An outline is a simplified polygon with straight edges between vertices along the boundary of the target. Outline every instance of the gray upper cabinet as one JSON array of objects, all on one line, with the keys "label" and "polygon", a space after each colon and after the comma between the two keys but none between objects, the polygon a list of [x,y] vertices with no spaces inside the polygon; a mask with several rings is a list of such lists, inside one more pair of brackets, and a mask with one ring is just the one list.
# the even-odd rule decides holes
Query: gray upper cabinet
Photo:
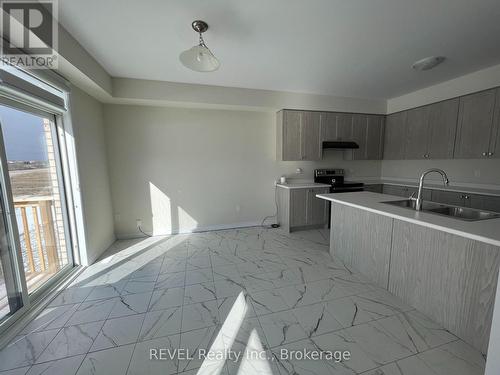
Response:
[{"label": "gray upper cabinet", "polygon": [[407,111],[406,132],[405,159],[421,159],[428,158],[427,140],[429,135],[428,136],[429,120],[430,106],[425,106]]},{"label": "gray upper cabinet", "polygon": [[336,136],[337,130],[337,118],[336,113],[326,112],[321,114],[322,141],[327,141],[336,140],[337,134]]},{"label": "gray upper cabinet", "polygon": [[387,116],[385,126],[384,149],[383,156],[384,154],[384,159],[404,159],[406,140],[406,133],[407,111],[392,114]]},{"label": "gray upper cabinet", "polygon": [[459,98],[448,100],[430,105],[429,108],[429,119],[427,145],[427,158],[434,159],[451,159],[453,155],[457,123],[459,103]]},{"label": "gray upper cabinet", "polygon": [[458,99],[453,99],[417,108],[407,111],[407,133],[405,151],[405,159],[441,159],[452,158],[455,140],[456,127],[458,112]]},{"label": "gray upper cabinet", "polygon": [[352,150],[352,159],[357,160],[377,160],[382,159],[383,153],[384,116],[370,115],[354,115],[352,125],[352,140],[356,142],[359,146],[359,149]]},{"label": "gray upper cabinet", "polygon": [[322,114],[322,141],[335,141],[352,140],[352,132],[353,114],[343,113],[339,113],[327,112]]},{"label": "gray upper cabinet", "polygon": [[496,91],[496,97],[495,110],[494,114],[492,131],[490,145],[489,149],[490,157],[496,158],[500,158],[500,87]]},{"label": "gray upper cabinet", "polygon": [[277,113],[277,159],[285,161],[316,160],[321,160],[321,146],[320,142],[321,128],[321,113],[304,111],[283,110]]},{"label": "gray upper cabinet", "polygon": [[341,141],[350,140],[352,139],[352,130],[353,114],[339,113],[337,115],[336,138],[335,140]]},{"label": "gray upper cabinet", "polygon": [[320,160],[322,155],[321,152],[321,141],[320,137],[321,133],[321,113],[317,112],[303,112],[301,128],[301,136],[302,154],[301,160]]},{"label": "gray upper cabinet", "polygon": [[277,117],[277,140],[278,144],[277,151],[277,158],[280,160],[301,160],[301,139],[300,135],[301,131],[301,119],[302,115],[300,111],[279,111]]},{"label": "gray upper cabinet", "polygon": [[485,158],[490,156],[490,144],[493,127],[493,119],[495,103],[495,95],[497,90],[489,90],[465,96],[460,98],[458,121],[454,155],[455,158]]}]

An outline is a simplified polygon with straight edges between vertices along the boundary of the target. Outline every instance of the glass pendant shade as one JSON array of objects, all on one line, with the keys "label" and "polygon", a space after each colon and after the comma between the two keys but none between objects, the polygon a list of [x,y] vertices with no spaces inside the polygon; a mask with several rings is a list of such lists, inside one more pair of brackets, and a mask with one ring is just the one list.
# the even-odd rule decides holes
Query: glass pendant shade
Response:
[{"label": "glass pendant shade", "polygon": [[219,68],[220,64],[218,60],[206,46],[200,44],[189,49],[181,53],[179,58],[182,64],[188,68],[195,71],[202,72],[209,72],[217,70]]}]

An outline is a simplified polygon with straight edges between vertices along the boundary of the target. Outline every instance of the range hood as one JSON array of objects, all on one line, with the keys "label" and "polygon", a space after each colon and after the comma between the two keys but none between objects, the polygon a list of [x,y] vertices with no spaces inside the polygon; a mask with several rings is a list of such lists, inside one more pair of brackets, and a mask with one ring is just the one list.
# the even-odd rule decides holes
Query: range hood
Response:
[{"label": "range hood", "polygon": [[322,144],[322,148],[325,149],[359,149],[359,145],[356,142],[352,141],[324,141]]}]

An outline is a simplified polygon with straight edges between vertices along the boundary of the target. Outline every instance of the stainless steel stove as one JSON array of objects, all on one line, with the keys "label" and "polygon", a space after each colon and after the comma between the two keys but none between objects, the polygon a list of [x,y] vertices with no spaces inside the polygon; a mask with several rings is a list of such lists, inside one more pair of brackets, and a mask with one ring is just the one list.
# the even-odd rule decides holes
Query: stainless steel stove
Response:
[{"label": "stainless steel stove", "polygon": [[343,169],[316,169],[314,172],[314,182],[318,183],[331,184],[330,193],[338,193],[349,192],[364,191],[364,184],[357,182],[345,182],[344,178],[345,176]]},{"label": "stainless steel stove", "polygon": [[[330,193],[342,193],[364,191],[364,184],[359,182],[345,182],[344,178],[345,176],[343,169],[316,169],[314,172],[314,182],[319,183],[330,184]],[[331,222],[331,202],[329,206],[328,223],[328,228],[330,228]]]}]

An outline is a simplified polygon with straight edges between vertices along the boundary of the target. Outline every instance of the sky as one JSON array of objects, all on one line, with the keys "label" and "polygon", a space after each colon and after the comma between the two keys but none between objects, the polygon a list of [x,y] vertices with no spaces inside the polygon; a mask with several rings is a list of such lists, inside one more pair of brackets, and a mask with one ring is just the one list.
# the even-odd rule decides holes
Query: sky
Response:
[{"label": "sky", "polygon": [[0,105],[0,125],[2,130],[7,157],[7,161],[47,161],[47,154],[43,129],[43,120],[41,117],[17,110],[6,106]]}]

